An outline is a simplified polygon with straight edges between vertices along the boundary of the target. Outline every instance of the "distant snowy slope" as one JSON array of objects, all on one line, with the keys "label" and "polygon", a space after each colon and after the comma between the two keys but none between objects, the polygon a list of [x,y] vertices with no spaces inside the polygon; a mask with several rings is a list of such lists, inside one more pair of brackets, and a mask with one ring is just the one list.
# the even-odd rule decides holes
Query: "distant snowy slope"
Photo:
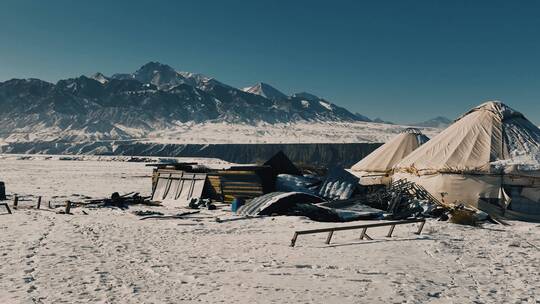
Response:
[{"label": "distant snowy slope", "polygon": [[441,128],[445,128],[452,124],[452,120],[446,117],[440,116],[439,116],[423,122],[415,123],[411,124],[414,126],[424,127]]},{"label": "distant snowy slope", "polygon": [[[144,141],[160,143],[285,143],[376,143],[385,142],[401,132],[410,126],[393,125],[367,122],[297,122],[295,123],[281,123],[275,124],[261,123],[254,125],[242,124],[209,123],[195,124],[191,123],[179,124],[172,128],[149,133]],[[422,128],[422,132],[430,138],[442,130],[434,128]]]}]

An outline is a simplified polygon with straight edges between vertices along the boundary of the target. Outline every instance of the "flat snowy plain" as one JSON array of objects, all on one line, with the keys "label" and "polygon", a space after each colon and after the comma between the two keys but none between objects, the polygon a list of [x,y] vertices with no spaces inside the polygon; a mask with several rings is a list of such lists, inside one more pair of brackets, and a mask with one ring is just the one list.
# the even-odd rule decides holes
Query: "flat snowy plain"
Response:
[{"label": "flat snowy plain", "polygon": [[[234,217],[226,210],[204,211],[187,219],[142,221],[131,212],[137,210],[152,210],[173,214],[184,210],[142,206],[126,210],[74,208],[72,216],[21,208],[12,215],[0,215],[0,303],[288,303],[540,303],[540,225],[514,221],[511,226],[489,225],[479,228],[457,225],[445,222],[429,221],[420,237],[412,234],[416,226],[398,226],[392,239],[385,238],[386,229],[372,230],[373,241],[358,241],[358,231],[337,232],[331,245],[324,245],[325,235],[299,237],[296,248],[288,247],[294,230],[332,226],[336,224],[313,222],[301,217],[282,217],[216,222],[215,216],[225,219]],[[10,155],[0,155],[0,180],[5,181],[8,194],[43,195],[45,201],[81,200],[85,197],[105,197],[114,191],[123,192],[136,191],[149,195],[151,169],[144,164],[90,159],[77,161],[38,157],[26,159]],[[29,202],[21,202],[21,206],[29,206]]]}]

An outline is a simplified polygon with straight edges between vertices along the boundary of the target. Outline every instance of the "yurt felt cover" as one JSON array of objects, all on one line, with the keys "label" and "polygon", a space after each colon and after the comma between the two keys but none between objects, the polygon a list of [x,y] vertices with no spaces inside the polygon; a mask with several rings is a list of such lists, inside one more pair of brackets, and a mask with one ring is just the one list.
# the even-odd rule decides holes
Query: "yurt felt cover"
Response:
[{"label": "yurt felt cover", "polygon": [[391,171],[394,165],[420,146],[429,140],[426,136],[421,133],[418,129],[410,128],[405,130],[377,149],[353,166],[351,168],[352,171],[357,172],[362,172],[387,173]]},{"label": "yurt felt cover", "polygon": [[500,102],[487,102],[468,112],[457,120],[449,127],[406,157],[395,166],[395,171],[407,172],[419,175],[442,173],[491,173],[522,174],[540,176],[540,130],[520,113]]},{"label": "yurt felt cover", "polygon": [[421,185],[442,202],[451,203],[465,203],[489,212],[496,210],[505,216],[513,212],[513,219],[540,220],[540,130],[520,113],[499,102],[487,102],[469,111],[448,128],[409,155],[395,166],[393,180],[406,179]]}]

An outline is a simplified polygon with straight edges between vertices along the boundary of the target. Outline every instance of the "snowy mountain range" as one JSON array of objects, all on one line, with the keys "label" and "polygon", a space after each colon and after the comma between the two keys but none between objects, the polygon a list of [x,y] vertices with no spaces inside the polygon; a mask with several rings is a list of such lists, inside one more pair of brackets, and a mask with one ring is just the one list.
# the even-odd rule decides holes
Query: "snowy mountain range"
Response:
[{"label": "snowy mountain range", "polygon": [[42,140],[43,136],[67,141],[91,139],[120,139],[139,138],[150,131],[171,129],[180,124],[218,122],[238,124],[313,122],[345,122],[370,121],[367,117],[353,113],[329,101],[309,93],[299,93],[288,96],[266,83],[259,83],[249,88],[238,89],[201,74],[177,71],[170,66],[156,62],[149,62],[133,73],[115,74],[109,77],[99,73],[93,75],[61,80],[55,84],[37,79],[13,79],[0,83],[0,106],[2,110],[0,114],[0,139],[25,140]]}]

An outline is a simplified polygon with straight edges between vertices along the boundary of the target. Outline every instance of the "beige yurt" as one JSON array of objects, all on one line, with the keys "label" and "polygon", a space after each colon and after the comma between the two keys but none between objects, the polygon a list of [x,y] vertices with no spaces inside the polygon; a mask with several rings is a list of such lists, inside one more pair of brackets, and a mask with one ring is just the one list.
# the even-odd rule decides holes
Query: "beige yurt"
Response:
[{"label": "beige yurt", "polygon": [[350,172],[359,177],[361,185],[379,185],[390,184],[393,166],[400,161],[406,156],[430,139],[421,133],[419,129],[409,128],[403,131],[386,143],[375,150],[353,166],[351,167]]},{"label": "beige yurt", "polygon": [[498,101],[490,101],[470,110],[458,119],[449,127],[400,161],[394,168],[394,180],[407,179],[423,186],[435,197],[446,203],[464,203],[494,214],[503,215],[509,218],[529,220],[540,220],[540,129],[529,121],[519,112]]}]

